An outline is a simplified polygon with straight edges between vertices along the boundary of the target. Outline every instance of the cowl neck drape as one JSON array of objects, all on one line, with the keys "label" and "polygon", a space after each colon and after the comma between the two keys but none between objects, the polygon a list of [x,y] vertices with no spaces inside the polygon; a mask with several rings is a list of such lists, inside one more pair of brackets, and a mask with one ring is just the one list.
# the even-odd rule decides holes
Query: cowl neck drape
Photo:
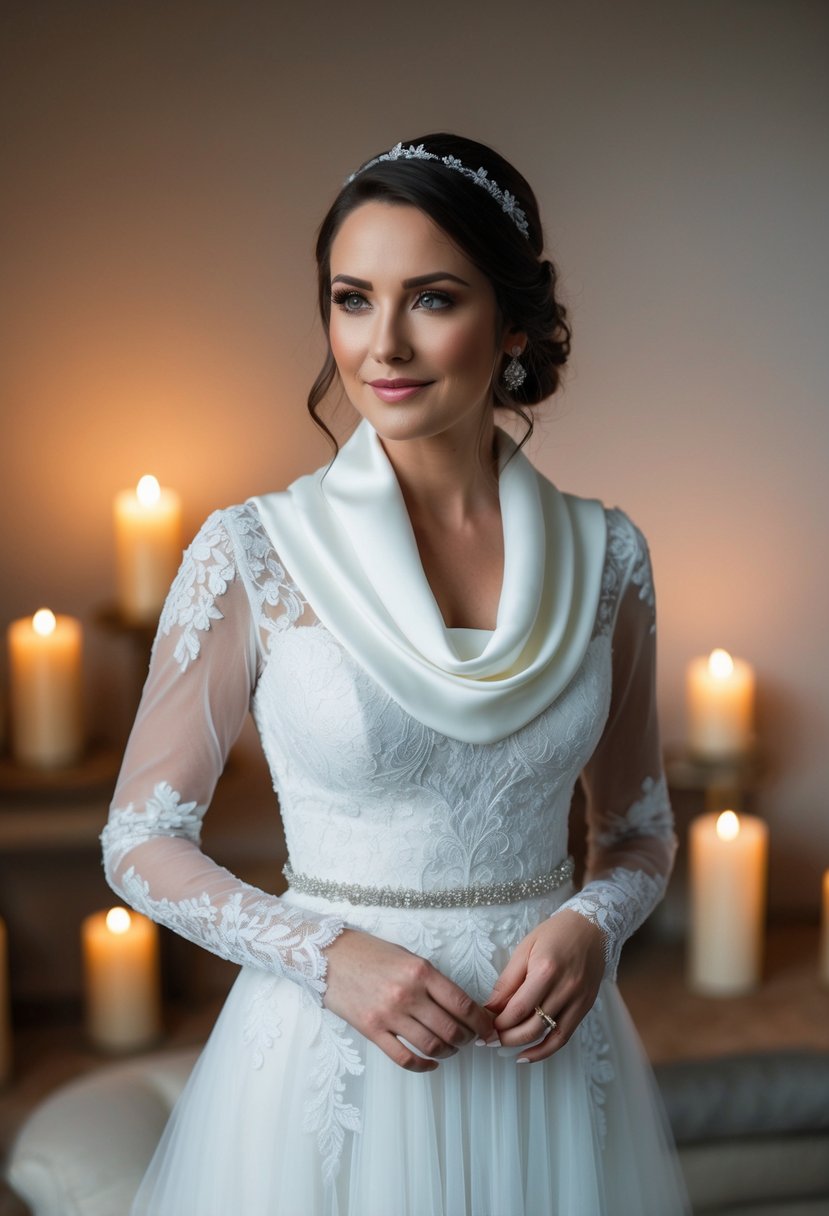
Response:
[{"label": "cowl neck drape", "polygon": [[417,720],[449,737],[472,743],[490,743],[510,735],[558,698],[580,666],[591,637],[600,593],[606,541],[605,513],[601,502],[563,493],[537,471],[504,431],[496,430],[504,551],[503,583],[494,631],[478,631],[477,644],[470,646],[469,632],[447,629],[424,572],[411,523],[394,470],[374,429],[364,419],[329,468],[299,478],[284,491],[251,498],[279,557],[320,620],[385,691]]}]

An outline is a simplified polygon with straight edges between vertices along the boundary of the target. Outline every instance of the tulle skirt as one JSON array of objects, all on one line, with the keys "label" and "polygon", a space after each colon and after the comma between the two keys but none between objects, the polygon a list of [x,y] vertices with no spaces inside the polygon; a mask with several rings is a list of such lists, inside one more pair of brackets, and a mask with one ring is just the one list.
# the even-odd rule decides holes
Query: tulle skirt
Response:
[{"label": "tulle skirt", "polygon": [[[244,967],[175,1108],[134,1203],[131,1216],[479,1216],[671,1216],[689,1212],[670,1133],[649,1064],[615,984],[603,982],[596,1004],[567,1044],[544,1062],[515,1065],[520,1050],[468,1045],[429,1074],[413,1074],[392,1063],[377,1047],[330,1012],[321,1009],[292,981]],[[465,909],[432,916],[467,923],[473,937],[483,915]],[[496,975],[507,961],[509,948],[494,943],[488,963]],[[451,976],[450,960],[434,957],[435,963]]]}]

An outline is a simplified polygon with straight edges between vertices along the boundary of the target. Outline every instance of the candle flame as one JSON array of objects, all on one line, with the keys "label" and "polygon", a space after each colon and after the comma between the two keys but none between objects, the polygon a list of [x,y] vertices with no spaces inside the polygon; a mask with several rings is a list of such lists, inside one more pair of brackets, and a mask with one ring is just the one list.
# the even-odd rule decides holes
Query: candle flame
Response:
[{"label": "candle flame", "polygon": [[726,841],[735,839],[739,833],[740,829],[740,822],[738,816],[731,810],[725,810],[719,816],[716,823],[716,831],[719,838]]},{"label": "candle flame", "polygon": [[129,913],[124,907],[114,907],[107,912],[106,921],[107,929],[114,934],[121,935],[127,932],[131,925],[131,918]]},{"label": "candle flame", "polygon": [[37,634],[44,637],[51,635],[55,631],[56,625],[56,617],[52,611],[44,608],[39,610],[33,615],[32,622],[32,627]]},{"label": "candle flame", "polygon": [[158,481],[153,475],[146,475],[141,477],[138,483],[136,492],[140,504],[145,507],[151,507],[156,505],[159,501],[161,494],[161,489]]},{"label": "candle flame", "polygon": [[718,679],[726,679],[732,675],[734,668],[734,663],[732,658],[726,650],[718,648],[712,651],[708,660],[709,671],[712,676]]}]

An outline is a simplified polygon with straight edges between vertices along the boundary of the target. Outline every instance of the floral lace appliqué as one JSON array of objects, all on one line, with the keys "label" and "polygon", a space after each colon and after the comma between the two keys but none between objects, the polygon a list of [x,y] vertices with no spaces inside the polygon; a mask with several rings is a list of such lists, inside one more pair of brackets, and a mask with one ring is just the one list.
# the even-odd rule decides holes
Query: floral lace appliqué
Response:
[{"label": "floral lace appliqu\u00e9", "polygon": [[222,903],[214,903],[206,892],[184,900],[154,899],[150,894],[149,885],[131,865],[117,884],[124,897],[132,907],[190,940],[235,963],[256,966],[291,978],[300,983],[320,1001],[325,990],[326,959],[320,952],[342,932],[343,922],[334,916],[317,922],[305,919],[301,913],[243,883]]},{"label": "floral lace appliqu\u00e9", "polygon": [[639,589],[639,598],[645,601],[651,609],[650,634],[655,633],[655,599],[650,558],[647,543],[642,533],[625,512],[617,508],[606,509],[607,536],[606,554],[599,602],[593,635],[611,633],[621,591],[628,577]]},{"label": "floral lace appliqu\u00e9", "polygon": [[185,838],[198,845],[200,840],[202,821],[207,808],[194,802],[181,803],[179,794],[166,781],[155,784],[152,796],[147,799],[144,810],[134,811],[132,802],[125,808],[111,808],[107,823],[100,836],[108,881],[113,882],[112,876],[123,858],[130,849],[155,837],[164,836]]},{"label": "floral lace appliqu\u00e9", "polygon": [[269,651],[273,636],[293,626],[307,610],[307,602],[282,565],[256,509],[251,503],[229,507],[223,513],[224,521],[237,553],[237,564],[245,583],[254,618],[265,641],[265,650]]},{"label": "floral lace appliqu\u00e9", "polygon": [[610,1047],[603,1026],[603,1000],[599,995],[591,1009],[579,1025],[578,1034],[585,1061],[585,1074],[593,1115],[594,1125],[602,1148],[604,1148],[607,1134],[607,1119],[605,1110],[606,1088],[615,1078],[615,1070],[610,1058]]},{"label": "floral lace appliqu\u00e9", "polygon": [[647,776],[642,783],[642,796],[624,814],[607,816],[603,829],[596,837],[596,841],[602,848],[609,848],[636,836],[652,836],[671,839],[674,835],[673,818],[665,774],[663,772],[657,780]]},{"label": "floral lace appliqu\u00e9", "polygon": [[599,927],[604,935],[606,970],[606,979],[615,980],[621,951],[624,942],[644,921],[663,896],[667,885],[664,875],[653,876],[641,869],[631,869],[619,866],[588,884],[562,906],[574,910]]},{"label": "floral lace appliqu\u00e9", "polygon": [[309,1081],[309,1096],[305,1103],[303,1115],[303,1130],[316,1134],[322,1161],[323,1178],[328,1183],[332,1182],[339,1170],[344,1139],[346,1132],[360,1133],[361,1129],[361,1116],[358,1108],[344,1100],[346,1074],[360,1075],[365,1067],[347,1032],[349,1028],[345,1021],[326,1008],[307,1003],[314,1063]]},{"label": "floral lace appliqu\u00e9", "polygon": [[223,619],[223,615],[216,605],[216,598],[223,595],[236,574],[221,511],[215,511],[208,517],[184,555],[181,565],[168,594],[160,619],[153,650],[160,636],[169,636],[174,628],[181,630],[173,654],[182,672],[198,657],[201,645],[199,634],[210,630],[212,621]]},{"label": "floral lace appliqu\u00e9", "polygon": [[243,1034],[243,1041],[252,1051],[252,1062],[254,1069],[259,1070],[264,1066],[265,1051],[270,1050],[281,1035],[281,1019],[277,1013],[275,996],[278,980],[274,977],[267,982],[258,986],[245,1011]]}]

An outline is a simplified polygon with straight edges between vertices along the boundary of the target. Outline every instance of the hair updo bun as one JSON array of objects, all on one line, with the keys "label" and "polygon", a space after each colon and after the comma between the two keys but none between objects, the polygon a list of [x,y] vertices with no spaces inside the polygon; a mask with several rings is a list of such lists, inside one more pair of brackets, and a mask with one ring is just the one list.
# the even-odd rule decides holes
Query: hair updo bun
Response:
[{"label": "hair updo bun", "polygon": [[[503,329],[512,328],[527,334],[527,344],[521,358],[527,376],[520,387],[509,393],[500,375],[510,356],[505,356],[492,387],[496,405],[519,414],[528,426],[525,441],[533,429],[532,415],[523,407],[535,405],[554,394],[560,385],[561,371],[570,353],[571,332],[565,309],[557,297],[557,272],[552,262],[542,258],[544,240],[537,201],[528,181],[505,159],[486,145],[448,133],[433,133],[402,142],[407,147],[420,145],[439,159],[402,157],[365,163],[342,188],[320,226],[316,247],[320,314],[327,337],[331,312],[330,256],[332,244],[345,218],[361,204],[374,199],[416,206],[441,227],[493,286]],[[526,218],[526,235],[496,199],[462,173],[443,163],[442,157],[454,157],[474,173],[481,167],[502,192],[511,194]],[[333,436],[316,411],[338,374],[330,349],[326,361],[309,394],[308,407],[313,419],[333,441]]]}]

